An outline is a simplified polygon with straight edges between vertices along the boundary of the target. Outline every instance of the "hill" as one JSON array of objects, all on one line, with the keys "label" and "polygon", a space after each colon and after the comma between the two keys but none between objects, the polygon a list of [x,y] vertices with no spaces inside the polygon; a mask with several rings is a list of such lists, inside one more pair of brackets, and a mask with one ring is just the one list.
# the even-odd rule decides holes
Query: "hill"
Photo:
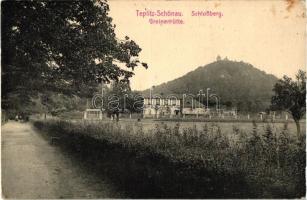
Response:
[{"label": "hill", "polygon": [[[241,111],[262,111],[269,107],[272,94],[273,94],[272,89],[278,79],[274,75],[268,74],[254,67],[250,64],[241,61],[241,62],[226,60],[219,60],[212,63],[197,68],[196,70],[192,71],[181,77],[154,87],[153,94],[161,94],[165,95],[172,94],[192,94],[196,95],[201,88],[205,93],[206,88],[210,88],[210,94],[217,94],[221,99],[221,104],[225,107],[237,107]],[[143,95],[149,95],[149,89],[142,92]]]}]

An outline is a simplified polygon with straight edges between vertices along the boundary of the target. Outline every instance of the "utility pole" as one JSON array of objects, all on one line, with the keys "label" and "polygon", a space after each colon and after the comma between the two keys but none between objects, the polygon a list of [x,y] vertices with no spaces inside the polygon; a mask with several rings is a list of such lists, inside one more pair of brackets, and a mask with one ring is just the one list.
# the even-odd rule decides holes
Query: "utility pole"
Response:
[{"label": "utility pole", "polygon": [[183,101],[182,110],[183,118],[185,118],[184,109],[185,104],[185,100],[186,94],[183,94]]},{"label": "utility pole", "polygon": [[201,99],[201,95],[202,97],[203,90],[201,90],[203,89],[199,90],[199,106],[200,108]]},{"label": "utility pole", "polygon": [[207,110],[209,110],[209,104],[208,106],[209,96],[209,92],[210,88],[207,88]]}]

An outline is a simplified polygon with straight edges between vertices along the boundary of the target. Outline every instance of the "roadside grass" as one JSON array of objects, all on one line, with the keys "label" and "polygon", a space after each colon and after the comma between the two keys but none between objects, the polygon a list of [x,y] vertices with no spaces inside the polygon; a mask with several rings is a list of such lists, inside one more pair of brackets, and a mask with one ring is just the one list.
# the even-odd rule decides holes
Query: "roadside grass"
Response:
[{"label": "roadside grass", "polygon": [[98,175],[106,175],[132,198],[299,198],[305,196],[305,165],[306,161],[305,146],[305,141],[297,141],[294,134],[290,134],[287,122],[281,131],[272,128],[272,124],[267,124],[264,131],[260,131],[258,123],[253,122],[251,131],[242,130],[237,126],[232,126],[232,134],[223,134],[220,125],[216,123],[204,124],[201,129],[195,127],[182,127],[179,122],[173,127],[164,122],[158,123],[151,129],[145,132],[142,123],[127,124],[123,126],[119,123],[90,123],[86,122],[74,123],[66,121],[34,121],[35,127],[43,131],[49,137],[61,138],[59,144],[80,157],[81,161],[88,162],[91,169]]}]

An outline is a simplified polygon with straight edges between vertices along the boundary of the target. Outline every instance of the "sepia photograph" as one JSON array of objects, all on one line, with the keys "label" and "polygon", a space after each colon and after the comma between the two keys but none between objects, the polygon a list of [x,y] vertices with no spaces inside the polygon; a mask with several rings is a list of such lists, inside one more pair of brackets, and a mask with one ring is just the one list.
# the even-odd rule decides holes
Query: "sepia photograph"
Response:
[{"label": "sepia photograph", "polygon": [[1,4],[1,199],[261,199],[306,199],[306,194],[306,29],[306,0],[83,0],[79,1],[57,0],[3,0]]}]

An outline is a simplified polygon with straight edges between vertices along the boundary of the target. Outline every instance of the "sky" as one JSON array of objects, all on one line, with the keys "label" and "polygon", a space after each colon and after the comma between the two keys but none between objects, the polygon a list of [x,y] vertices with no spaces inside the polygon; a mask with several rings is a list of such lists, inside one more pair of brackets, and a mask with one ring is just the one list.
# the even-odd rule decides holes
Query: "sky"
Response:
[{"label": "sky", "polygon": [[[244,61],[265,72],[281,78],[284,74],[293,78],[298,69],[306,69],[306,20],[305,3],[297,0],[287,1],[280,0],[246,1],[227,0],[217,1],[202,0],[182,1],[144,0],[109,0],[110,10],[109,15],[113,18],[113,22],[116,26],[115,30],[117,37],[122,39],[126,36],[135,41],[142,49],[139,58],[142,62],[146,62],[149,66],[147,70],[141,67],[134,69],[135,76],[131,79],[131,87],[135,90],[142,90],[178,78],[199,67],[215,61],[217,56],[226,57],[231,60]],[[181,13],[182,16],[140,16],[145,9],[158,14],[158,10]],[[149,19],[158,20],[174,19],[182,20],[183,24],[150,24]],[[206,12],[215,12],[223,16],[207,16]],[[195,11],[205,16],[192,16]]]}]

